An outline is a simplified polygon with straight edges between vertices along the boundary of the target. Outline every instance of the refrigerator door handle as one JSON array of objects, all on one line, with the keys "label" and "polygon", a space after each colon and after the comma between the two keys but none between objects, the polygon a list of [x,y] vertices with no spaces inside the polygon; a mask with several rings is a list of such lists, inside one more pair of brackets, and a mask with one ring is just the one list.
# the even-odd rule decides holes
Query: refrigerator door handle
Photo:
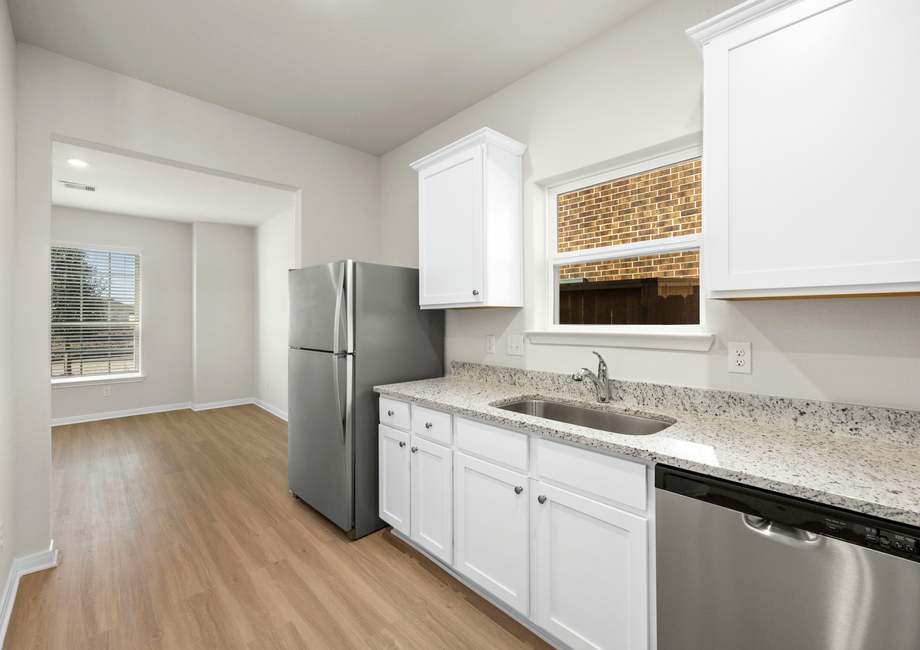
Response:
[{"label": "refrigerator door handle", "polygon": [[342,427],[342,445],[346,445],[347,429],[347,419],[348,403],[351,391],[348,383],[350,380],[350,364],[348,364],[348,370],[346,374],[346,399],[344,403],[341,398],[341,392],[339,388],[339,360],[347,356],[341,353],[332,355],[333,365],[333,379],[335,399],[337,408],[341,406],[341,414],[340,419]]},{"label": "refrigerator door handle", "polygon": [[345,284],[345,264],[343,264],[339,275],[336,293],[336,301],[334,314],[333,335],[333,352],[337,353],[341,351],[339,344],[339,335],[342,313],[341,313]]}]

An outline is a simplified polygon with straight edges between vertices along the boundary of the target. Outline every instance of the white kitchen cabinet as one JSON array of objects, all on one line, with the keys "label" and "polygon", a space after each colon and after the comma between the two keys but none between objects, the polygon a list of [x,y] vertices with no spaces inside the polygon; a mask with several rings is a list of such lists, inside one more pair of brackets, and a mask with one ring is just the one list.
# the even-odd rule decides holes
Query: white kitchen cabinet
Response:
[{"label": "white kitchen cabinet", "polygon": [[413,434],[411,438],[411,516],[411,539],[449,565],[452,559],[452,450]]},{"label": "white kitchen cabinet", "polygon": [[529,614],[529,535],[528,480],[527,476],[458,452],[455,457],[455,537],[456,569],[471,580],[524,615]]},{"label": "white kitchen cabinet", "polygon": [[920,2],[909,0],[752,0],[687,31],[702,46],[705,68],[703,205],[706,218],[706,286],[712,298],[740,298],[908,293],[920,291],[920,225],[911,189],[920,173],[920,130],[915,126],[920,110],[920,86],[912,81],[920,72]]},{"label": "white kitchen cabinet", "polygon": [[526,146],[488,128],[484,128],[413,163],[411,167],[419,173],[419,301],[422,308],[523,307],[522,158]]},{"label": "white kitchen cabinet", "polygon": [[648,523],[646,519],[536,480],[531,480],[529,499],[533,522],[533,621],[576,650],[645,650],[649,647],[648,576]]},{"label": "white kitchen cabinet", "polygon": [[411,534],[410,525],[410,434],[380,424],[379,429],[379,516],[396,530],[407,536]]}]

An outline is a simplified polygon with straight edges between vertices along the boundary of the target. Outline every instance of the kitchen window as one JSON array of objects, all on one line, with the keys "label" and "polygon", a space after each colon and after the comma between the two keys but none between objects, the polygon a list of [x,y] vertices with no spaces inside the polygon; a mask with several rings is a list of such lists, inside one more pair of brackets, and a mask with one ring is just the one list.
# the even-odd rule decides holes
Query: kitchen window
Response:
[{"label": "kitchen window", "polygon": [[51,383],[65,383],[90,379],[139,377],[140,371],[140,253],[58,245],[51,247]]},{"label": "kitchen window", "polygon": [[679,349],[708,349],[712,337],[704,334],[700,278],[700,251],[702,243],[702,166],[700,147],[692,147],[618,166],[603,173],[577,178],[547,188],[546,275],[545,328],[527,332],[533,343],[586,343]]}]

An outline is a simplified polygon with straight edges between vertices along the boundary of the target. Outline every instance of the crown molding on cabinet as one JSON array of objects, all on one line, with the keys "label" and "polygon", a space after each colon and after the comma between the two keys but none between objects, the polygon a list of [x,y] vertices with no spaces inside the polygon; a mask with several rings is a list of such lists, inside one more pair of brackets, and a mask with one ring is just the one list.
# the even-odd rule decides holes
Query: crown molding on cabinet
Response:
[{"label": "crown molding on cabinet", "polygon": [[740,27],[786,7],[802,1],[803,0],[751,0],[735,7],[689,29],[685,32],[696,44],[698,51],[702,52],[702,47],[709,42]]},{"label": "crown molding on cabinet", "polygon": [[419,171],[434,162],[470,147],[488,143],[499,147],[518,156],[522,156],[528,147],[487,127],[485,127],[416,161],[410,165],[415,171]]}]

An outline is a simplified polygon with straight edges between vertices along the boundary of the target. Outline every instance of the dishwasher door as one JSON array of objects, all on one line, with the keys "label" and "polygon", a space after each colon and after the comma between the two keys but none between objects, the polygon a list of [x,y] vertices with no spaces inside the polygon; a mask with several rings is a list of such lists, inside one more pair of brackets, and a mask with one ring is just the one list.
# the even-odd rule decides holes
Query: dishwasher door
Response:
[{"label": "dishwasher door", "polygon": [[[917,650],[920,646],[920,562],[774,521],[746,512],[657,488],[656,493],[657,541],[657,594],[658,650]],[[777,511],[791,515],[790,522],[801,518],[786,501]],[[732,504],[732,499],[722,495],[721,502]],[[843,517],[855,516],[841,511]]]}]

